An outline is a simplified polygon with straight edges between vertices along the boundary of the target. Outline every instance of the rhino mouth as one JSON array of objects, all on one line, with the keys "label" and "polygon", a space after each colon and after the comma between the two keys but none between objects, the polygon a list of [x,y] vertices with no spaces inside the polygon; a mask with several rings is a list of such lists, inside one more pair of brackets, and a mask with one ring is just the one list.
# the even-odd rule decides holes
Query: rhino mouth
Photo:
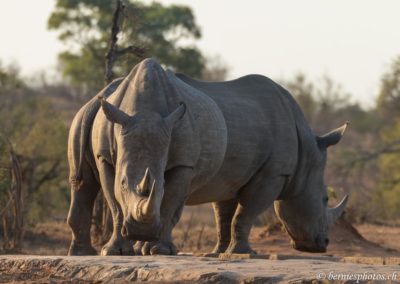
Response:
[{"label": "rhino mouth", "polygon": [[329,239],[328,238],[321,235],[320,235],[316,237],[314,241],[298,241],[292,238],[291,243],[292,247],[298,251],[316,253],[324,253],[327,251],[327,247],[329,243]]},{"label": "rhino mouth", "polygon": [[130,218],[124,222],[121,229],[121,235],[125,238],[130,240],[151,241],[156,241],[160,238],[161,228],[161,223],[160,221],[149,224],[150,223],[140,223],[135,221],[131,218]]},{"label": "rhino mouth", "polygon": [[329,239],[327,238],[325,234],[319,234],[313,241],[309,240],[296,240],[291,232],[286,228],[285,228],[287,233],[289,234],[291,240],[290,241],[292,247],[296,250],[304,252],[319,253],[324,253],[327,251],[327,247],[329,243]]},{"label": "rhino mouth", "polygon": [[316,246],[318,245],[308,243],[292,241],[292,247],[298,251],[316,253],[324,253],[327,251],[327,247],[325,246]]}]

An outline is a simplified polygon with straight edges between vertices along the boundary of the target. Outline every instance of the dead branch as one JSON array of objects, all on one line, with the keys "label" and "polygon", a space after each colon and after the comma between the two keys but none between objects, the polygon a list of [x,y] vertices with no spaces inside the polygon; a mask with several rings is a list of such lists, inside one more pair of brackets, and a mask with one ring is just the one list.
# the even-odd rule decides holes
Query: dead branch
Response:
[{"label": "dead branch", "polygon": [[19,249],[22,244],[23,235],[24,231],[23,224],[24,219],[23,216],[22,188],[22,177],[20,165],[16,155],[10,143],[10,156],[12,167],[12,184],[11,188],[13,193],[14,208],[13,206],[14,220],[14,232],[13,245],[13,249]]},{"label": "dead branch", "polygon": [[105,80],[107,85],[112,81],[114,76],[113,71],[113,67],[118,57],[123,56],[129,53],[132,54],[141,59],[145,57],[146,49],[143,47],[136,46],[134,45],[130,45],[127,47],[119,49],[117,44],[118,40],[118,35],[120,31],[120,26],[123,20],[123,12],[125,7],[121,0],[116,0],[116,8],[113,15],[112,25],[111,32],[109,48],[106,55],[105,74]]},{"label": "dead branch", "polygon": [[119,24],[120,20],[120,17],[123,10],[125,8],[121,0],[117,0],[116,3],[116,8],[113,15],[112,28],[111,32],[110,43],[108,51],[106,55],[105,78],[105,80],[107,84],[111,82],[113,78],[113,72],[112,70],[117,56],[116,53],[117,48],[118,34],[120,30]]},{"label": "dead branch", "polygon": [[33,190],[31,191],[35,192],[46,182],[55,178],[58,176],[58,170],[61,162],[60,160],[56,160],[48,171],[36,182],[35,186],[32,187]]},{"label": "dead branch", "polygon": [[117,50],[116,53],[117,56],[122,56],[128,53],[132,54],[138,57],[139,58],[144,58],[146,51],[147,50],[143,47],[140,47],[133,45],[128,46],[128,47]]},{"label": "dead branch", "polygon": [[186,229],[183,233],[182,240],[180,247],[180,249],[183,249],[189,237],[189,233],[192,226],[193,216],[194,216],[194,212],[192,212],[189,220],[188,221]]},{"label": "dead branch", "polygon": [[0,134],[0,138],[7,144],[8,148],[8,152],[10,159],[11,167],[9,168],[10,170],[11,181],[9,193],[9,199],[6,205],[1,212],[2,221],[3,227],[3,249],[8,250],[13,250],[18,249],[21,247],[23,235],[23,213],[22,190],[22,178],[20,165],[17,156],[14,151],[13,147],[9,140],[4,136]]},{"label": "dead branch", "polygon": [[202,238],[204,231],[205,227],[205,223],[202,223],[202,225],[198,235],[197,243],[196,244],[196,248],[199,250],[201,250],[202,246]]},{"label": "dead branch", "polygon": [[354,169],[358,166],[364,167],[365,163],[370,162],[368,161],[374,160],[385,154],[400,153],[400,140],[396,140],[380,148],[370,152],[366,152],[358,154],[355,158],[351,160],[347,163],[346,164],[341,166],[342,170],[344,173]]}]

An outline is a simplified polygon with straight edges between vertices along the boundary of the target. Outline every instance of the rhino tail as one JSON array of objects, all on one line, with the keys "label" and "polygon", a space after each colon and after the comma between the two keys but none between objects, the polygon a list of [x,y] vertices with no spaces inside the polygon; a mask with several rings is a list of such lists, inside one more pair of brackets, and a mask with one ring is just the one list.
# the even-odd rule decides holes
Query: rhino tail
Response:
[{"label": "rhino tail", "polygon": [[72,190],[77,191],[80,189],[83,184],[83,180],[79,177],[75,177],[72,179],[70,179],[70,183]]},{"label": "rhino tail", "polygon": [[86,153],[88,150],[89,138],[95,116],[100,108],[101,104],[97,97],[102,96],[106,98],[110,96],[117,88],[124,78],[115,79],[115,80],[108,85],[98,94],[94,97],[79,110],[73,121],[70,129],[68,147],[68,157],[70,168],[70,173],[69,180],[72,190],[79,190],[84,182],[83,179],[82,169]]}]

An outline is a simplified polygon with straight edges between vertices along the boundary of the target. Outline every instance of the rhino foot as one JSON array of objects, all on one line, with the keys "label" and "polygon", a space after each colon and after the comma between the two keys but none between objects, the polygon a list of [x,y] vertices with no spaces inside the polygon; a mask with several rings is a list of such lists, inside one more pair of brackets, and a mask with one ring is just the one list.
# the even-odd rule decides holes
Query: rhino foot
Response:
[{"label": "rhino foot", "polygon": [[229,245],[229,243],[227,244],[222,244],[218,242],[211,253],[224,253],[227,249]]},{"label": "rhino foot", "polygon": [[235,243],[231,243],[225,252],[225,253],[230,254],[248,254],[255,255],[257,254],[254,250],[253,251],[248,243],[249,242],[233,242]]},{"label": "rhino foot", "polygon": [[105,245],[104,245],[101,251],[101,255],[103,256],[114,255],[134,255],[133,248],[132,250],[132,245],[129,241],[125,240],[112,240],[112,239]]},{"label": "rhino foot", "polygon": [[136,242],[133,247],[134,255],[142,255],[142,251],[141,253],[143,247],[145,243],[144,241],[136,241]]},{"label": "rhino foot", "polygon": [[149,242],[137,241],[134,246],[134,249],[135,255],[176,255],[177,253],[177,249],[173,243],[171,242],[161,242],[163,241],[155,242]]},{"label": "rhino foot", "polygon": [[72,241],[68,253],[69,256],[78,256],[93,255],[97,255],[97,251],[89,244],[83,244]]}]

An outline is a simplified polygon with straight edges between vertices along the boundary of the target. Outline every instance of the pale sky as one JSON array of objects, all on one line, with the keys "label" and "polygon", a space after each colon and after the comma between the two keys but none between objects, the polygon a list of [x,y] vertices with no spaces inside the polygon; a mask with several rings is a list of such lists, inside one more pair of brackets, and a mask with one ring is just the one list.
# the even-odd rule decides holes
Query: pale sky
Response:
[{"label": "pale sky", "polygon": [[[165,0],[160,2],[167,4],[174,3],[186,4],[193,8],[197,21],[202,29],[203,38],[198,42],[198,46],[208,55],[220,55],[231,69],[230,78],[252,73],[259,73],[276,80],[292,78],[297,72],[303,72],[314,81],[326,74],[351,94],[353,98],[367,106],[371,106],[376,98],[381,76],[388,67],[393,58],[400,54],[400,1],[394,0],[244,0]],[[4,1],[0,2],[0,60],[4,63],[17,62],[25,76],[37,71],[55,69],[57,65],[56,56],[64,47],[58,42],[56,32],[47,32],[46,23],[55,2],[54,0],[20,0]]]}]

